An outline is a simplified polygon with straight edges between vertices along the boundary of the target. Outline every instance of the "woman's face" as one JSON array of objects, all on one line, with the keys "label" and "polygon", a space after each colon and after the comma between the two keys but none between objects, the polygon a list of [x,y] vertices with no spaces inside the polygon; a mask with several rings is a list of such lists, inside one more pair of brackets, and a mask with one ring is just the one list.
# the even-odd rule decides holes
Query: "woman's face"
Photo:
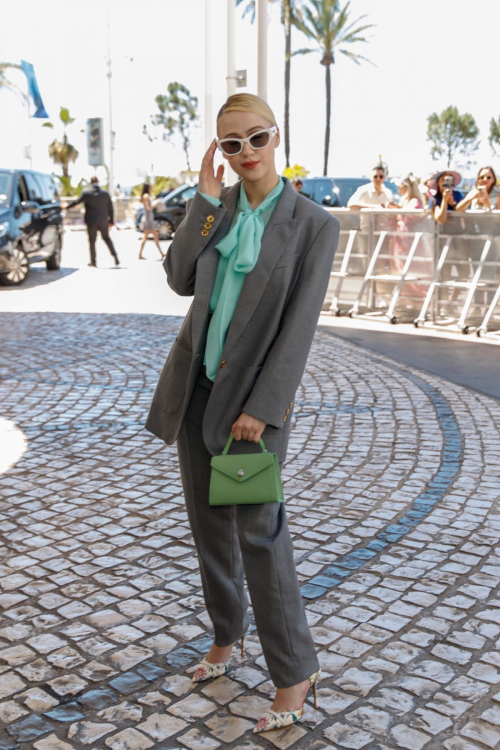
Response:
[{"label": "woman's face", "polygon": [[480,173],[477,180],[477,186],[485,186],[488,190],[490,192],[494,185],[494,178],[492,173],[489,168],[484,168]]},{"label": "woman's face", "polygon": [[401,183],[398,189],[398,191],[399,195],[403,196],[407,193],[408,189],[407,185],[405,183]]},{"label": "woman's face", "polygon": [[441,192],[443,192],[444,186],[444,180],[447,175],[445,174],[444,174],[438,179],[437,183],[438,187]]},{"label": "woman's face", "polygon": [[[243,179],[248,182],[257,182],[271,171],[276,172],[274,159],[275,151],[280,142],[279,130],[267,146],[260,149],[253,149],[248,142],[244,143],[242,152],[234,156],[223,155],[228,161],[233,170]],[[247,137],[258,131],[272,127],[272,123],[260,115],[250,112],[235,111],[226,113],[218,121],[218,138],[221,139],[230,137],[241,138]]]}]

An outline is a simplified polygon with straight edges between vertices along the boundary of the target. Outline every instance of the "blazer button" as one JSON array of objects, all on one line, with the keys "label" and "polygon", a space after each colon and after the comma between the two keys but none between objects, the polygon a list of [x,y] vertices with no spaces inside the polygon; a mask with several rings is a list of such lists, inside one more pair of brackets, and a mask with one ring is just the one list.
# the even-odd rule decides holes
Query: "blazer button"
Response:
[{"label": "blazer button", "polygon": [[214,220],[214,216],[210,215],[208,216],[207,217],[207,222],[213,222]]},{"label": "blazer button", "polygon": [[287,417],[288,416],[290,412],[290,409],[287,409],[286,412]]},{"label": "blazer button", "polygon": [[290,408],[293,406],[293,402],[290,402],[289,407]]},{"label": "blazer button", "polygon": [[201,232],[201,235],[205,237],[209,235],[209,232],[205,229],[204,228]]},{"label": "blazer button", "polygon": [[287,416],[284,416],[283,418],[283,422],[286,422],[287,420]]},{"label": "blazer button", "polygon": [[204,224],[204,228],[207,230],[210,230],[212,226],[212,224],[207,222],[207,223]]},{"label": "blazer button", "polygon": [[222,360],[220,364],[220,368],[224,368],[226,366],[227,362],[226,360]]}]

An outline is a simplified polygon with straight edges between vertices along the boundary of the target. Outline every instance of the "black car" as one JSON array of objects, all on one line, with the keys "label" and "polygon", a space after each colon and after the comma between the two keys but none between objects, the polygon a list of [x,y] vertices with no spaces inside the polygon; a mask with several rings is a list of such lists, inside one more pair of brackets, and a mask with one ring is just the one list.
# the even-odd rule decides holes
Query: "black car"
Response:
[{"label": "black car", "polygon": [[[193,185],[184,184],[168,193],[164,198],[160,195],[163,205],[156,206],[153,210],[155,226],[159,234],[160,239],[169,239],[175,231],[186,215],[186,207],[187,201],[193,198],[197,190],[197,184]],[[144,225],[145,217],[143,204],[137,209],[135,220],[137,230],[141,232],[144,231]]]},{"label": "black car", "polygon": [[25,169],[15,170],[0,169],[0,285],[13,286],[21,284],[28,275],[30,264],[44,261],[48,270],[56,270],[60,267],[62,247],[63,225],[61,203],[53,176]]},{"label": "black car", "polygon": [[[369,183],[369,178],[344,178],[314,177],[312,178],[301,178],[303,183],[302,194],[319,204],[330,207],[346,207],[349,200],[356,190],[360,187]],[[394,195],[397,200],[397,186],[389,181],[385,181],[384,184]]]}]

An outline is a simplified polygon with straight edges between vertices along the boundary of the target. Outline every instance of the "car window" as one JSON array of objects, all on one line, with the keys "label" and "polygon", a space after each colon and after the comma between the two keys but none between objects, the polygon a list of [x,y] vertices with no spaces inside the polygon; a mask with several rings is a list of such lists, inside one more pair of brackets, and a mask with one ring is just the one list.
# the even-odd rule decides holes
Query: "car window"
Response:
[{"label": "car window", "polygon": [[19,175],[18,180],[18,187],[17,191],[18,195],[18,199],[20,203],[24,202],[29,200],[29,195],[25,180],[23,175]]},{"label": "car window", "polygon": [[314,188],[314,184],[313,180],[309,179],[302,179],[303,185],[301,192],[301,194],[308,198],[313,199]]},{"label": "car window", "polygon": [[180,197],[185,201],[187,201],[191,199],[195,196],[197,189],[196,187],[191,187],[181,193]]},{"label": "car window", "polygon": [[45,203],[49,203],[54,201],[58,199],[58,194],[56,186],[54,181],[52,177],[48,175],[37,175],[36,177],[37,181],[41,184],[42,190],[42,195]]},{"label": "car window", "polygon": [[45,202],[43,197],[43,193],[41,185],[37,177],[33,174],[29,173],[25,173],[24,177],[28,188],[30,199],[31,200],[40,204],[41,205]]},{"label": "car window", "polygon": [[12,183],[12,175],[4,172],[5,173],[0,172],[0,207],[6,207],[9,201]]},{"label": "car window", "polygon": [[329,203],[333,206],[336,202],[336,196],[333,185],[331,180],[317,180],[315,187],[314,198],[315,202],[321,205],[323,204],[323,200],[328,197],[331,199]]}]

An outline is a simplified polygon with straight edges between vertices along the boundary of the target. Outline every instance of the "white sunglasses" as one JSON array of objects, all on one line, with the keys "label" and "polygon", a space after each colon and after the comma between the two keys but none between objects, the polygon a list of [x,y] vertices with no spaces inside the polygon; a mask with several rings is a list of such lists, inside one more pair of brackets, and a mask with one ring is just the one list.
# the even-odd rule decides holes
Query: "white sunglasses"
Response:
[{"label": "white sunglasses", "polygon": [[221,152],[228,156],[236,155],[241,153],[245,143],[248,143],[252,149],[257,150],[267,147],[278,131],[276,126],[272,126],[271,128],[260,130],[246,138],[229,138],[217,140],[217,146]]}]

